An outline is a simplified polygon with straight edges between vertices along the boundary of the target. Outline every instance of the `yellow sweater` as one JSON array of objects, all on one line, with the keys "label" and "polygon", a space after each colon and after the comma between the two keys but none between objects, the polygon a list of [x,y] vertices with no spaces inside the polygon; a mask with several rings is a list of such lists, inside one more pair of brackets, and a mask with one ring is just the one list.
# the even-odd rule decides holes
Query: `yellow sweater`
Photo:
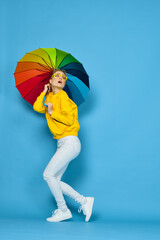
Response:
[{"label": "yellow sweater", "polygon": [[59,93],[53,94],[53,92],[49,92],[46,96],[45,103],[50,102],[53,104],[53,111],[51,115],[47,113],[47,108],[43,103],[43,99],[45,95],[44,91],[39,95],[33,105],[33,109],[38,112],[41,113],[45,113],[45,114],[49,129],[53,135],[53,138],[58,139],[69,135],[73,135],[78,136],[78,132],[80,128],[80,126],[78,120],[78,109],[76,104],[69,98],[67,93],[62,89],[58,92]]}]

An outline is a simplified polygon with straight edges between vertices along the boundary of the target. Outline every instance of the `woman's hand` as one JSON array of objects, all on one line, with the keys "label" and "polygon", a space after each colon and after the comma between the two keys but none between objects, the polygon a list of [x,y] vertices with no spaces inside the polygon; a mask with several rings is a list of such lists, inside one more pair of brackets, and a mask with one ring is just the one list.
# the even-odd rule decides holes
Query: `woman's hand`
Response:
[{"label": "woman's hand", "polygon": [[50,83],[46,84],[45,84],[43,92],[48,93],[46,92],[51,90],[51,88]]},{"label": "woman's hand", "polygon": [[49,102],[45,104],[48,105],[48,113],[51,115],[53,111],[53,104]]}]

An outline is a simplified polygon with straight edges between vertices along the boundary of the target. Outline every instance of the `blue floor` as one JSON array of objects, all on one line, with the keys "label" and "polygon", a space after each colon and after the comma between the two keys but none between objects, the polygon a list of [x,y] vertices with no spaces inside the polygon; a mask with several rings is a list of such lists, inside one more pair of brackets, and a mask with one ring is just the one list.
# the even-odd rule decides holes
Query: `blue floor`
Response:
[{"label": "blue floor", "polygon": [[101,221],[97,219],[93,219],[87,223],[78,219],[71,219],[60,222],[54,223],[48,222],[44,219],[29,219],[17,218],[9,219],[0,219],[0,239],[3,240],[9,239],[16,240],[30,240],[34,239],[34,240],[67,239],[87,239],[97,240],[101,239],[116,240],[144,240],[160,240],[160,223],[152,222],[125,222]]}]

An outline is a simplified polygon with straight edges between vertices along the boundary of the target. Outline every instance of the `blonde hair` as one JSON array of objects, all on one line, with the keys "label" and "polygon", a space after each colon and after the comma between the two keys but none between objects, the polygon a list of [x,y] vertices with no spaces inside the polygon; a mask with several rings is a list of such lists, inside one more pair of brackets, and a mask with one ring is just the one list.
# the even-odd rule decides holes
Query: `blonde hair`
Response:
[{"label": "blonde hair", "polygon": [[67,72],[63,69],[61,69],[55,68],[52,73],[51,78],[52,78],[54,73],[58,71],[59,71],[63,72],[67,77]]}]

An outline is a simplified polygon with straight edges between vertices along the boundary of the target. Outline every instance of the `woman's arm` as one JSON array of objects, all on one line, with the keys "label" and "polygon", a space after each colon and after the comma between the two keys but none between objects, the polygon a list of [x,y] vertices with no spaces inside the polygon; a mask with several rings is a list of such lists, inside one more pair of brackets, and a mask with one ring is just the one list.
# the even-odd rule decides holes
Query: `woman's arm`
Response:
[{"label": "woman's arm", "polygon": [[46,93],[45,92],[41,92],[41,93],[37,98],[33,105],[34,112],[35,111],[36,111],[40,113],[45,113],[46,112],[46,108],[43,103],[43,99]]},{"label": "woman's arm", "polygon": [[57,112],[53,110],[51,114],[50,113],[51,118],[55,119],[57,121],[69,126],[73,124],[74,122],[74,117],[73,108],[69,100],[68,98],[67,100],[63,101],[62,107],[63,105],[62,113]]}]

